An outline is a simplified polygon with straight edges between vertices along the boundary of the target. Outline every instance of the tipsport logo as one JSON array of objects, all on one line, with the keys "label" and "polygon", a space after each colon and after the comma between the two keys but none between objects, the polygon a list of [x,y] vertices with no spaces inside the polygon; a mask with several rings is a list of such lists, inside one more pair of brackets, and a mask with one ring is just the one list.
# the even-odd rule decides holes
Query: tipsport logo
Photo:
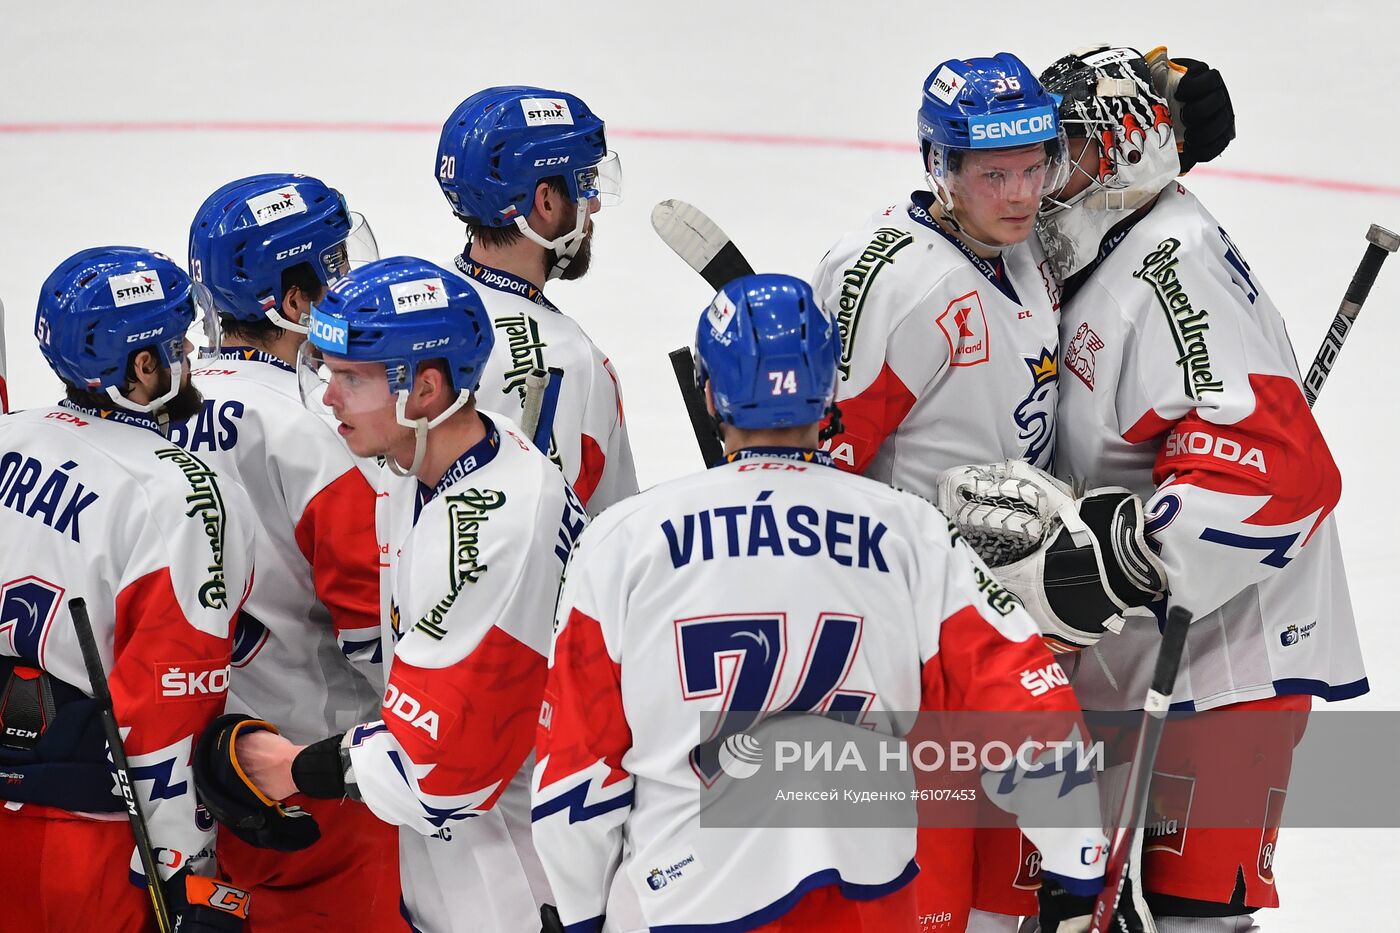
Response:
[{"label": "tipsport logo", "polygon": [[164,298],[165,294],[158,277],[154,272],[136,272],[127,274],[111,276],[108,280],[115,307],[120,308],[130,305]]},{"label": "tipsport logo", "polygon": [[295,185],[287,185],[274,191],[248,199],[246,203],[258,225],[262,226],[285,217],[306,213],[307,208]]},{"label": "tipsport logo", "polygon": [[428,309],[444,309],[449,306],[445,288],[441,279],[437,277],[426,279],[394,284],[390,286],[390,292],[394,302],[394,311],[399,314]]}]

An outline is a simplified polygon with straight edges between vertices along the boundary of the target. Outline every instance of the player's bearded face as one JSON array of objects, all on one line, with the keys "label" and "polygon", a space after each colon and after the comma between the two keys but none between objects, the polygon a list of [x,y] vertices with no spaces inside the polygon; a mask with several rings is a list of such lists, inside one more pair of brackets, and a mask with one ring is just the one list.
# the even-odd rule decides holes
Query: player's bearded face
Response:
[{"label": "player's bearded face", "polygon": [[[199,390],[192,382],[190,362],[188,356],[182,369],[181,386],[178,392],[165,404],[164,409],[172,422],[184,421],[198,415],[203,405],[203,397]],[[171,382],[171,370],[165,368],[161,374],[155,395],[160,396],[169,390]]]},{"label": "player's bearded face", "polygon": [[[598,200],[594,199],[589,202],[589,216],[585,222],[583,238],[570,264],[559,277],[564,281],[580,279],[588,271],[591,261],[591,244],[594,228],[591,214],[598,210]],[[561,222],[559,229],[553,235],[554,237],[563,236],[573,230],[577,222],[578,206],[574,203]]]},{"label": "player's bearded face", "polygon": [[1008,246],[1024,241],[1031,234],[1050,166],[1044,146],[1040,144],[1008,150],[966,153],[960,166],[950,181],[958,221],[971,236],[989,245]]}]

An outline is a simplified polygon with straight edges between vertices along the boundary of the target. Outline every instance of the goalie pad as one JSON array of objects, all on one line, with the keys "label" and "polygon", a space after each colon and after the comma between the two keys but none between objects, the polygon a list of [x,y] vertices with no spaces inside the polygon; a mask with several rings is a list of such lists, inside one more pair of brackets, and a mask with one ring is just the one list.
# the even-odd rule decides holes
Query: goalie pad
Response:
[{"label": "goalie pad", "polygon": [[1147,546],[1141,500],[1125,489],[1114,487],[1095,488],[1077,500],[1068,486],[1023,461],[1011,461],[1000,464],[960,467],[946,473],[940,484],[940,505],[1006,588],[1015,594],[1036,621],[1050,647],[1057,652],[1076,651],[1094,644],[1107,632],[1121,629],[1123,611],[1145,605],[1164,594],[1166,587],[1165,571]]}]

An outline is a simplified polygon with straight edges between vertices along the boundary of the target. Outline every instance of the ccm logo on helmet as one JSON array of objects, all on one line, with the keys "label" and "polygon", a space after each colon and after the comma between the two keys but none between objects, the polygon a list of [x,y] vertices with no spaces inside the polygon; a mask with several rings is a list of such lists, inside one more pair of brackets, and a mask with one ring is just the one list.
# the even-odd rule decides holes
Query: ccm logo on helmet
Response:
[{"label": "ccm logo on helmet", "polygon": [[1168,458],[1187,455],[1209,456],[1255,469],[1262,474],[1268,474],[1263,451],[1256,447],[1246,448],[1233,440],[1198,431],[1173,433],[1166,440],[1164,456]]},{"label": "ccm logo on helmet", "polygon": [[391,682],[387,687],[383,702],[383,708],[389,711],[415,728],[421,729],[435,740],[439,737],[440,716],[436,711],[429,709],[425,710],[419,701],[401,690]]},{"label": "ccm logo on helmet", "polygon": [[159,335],[163,332],[164,327],[154,329],[142,332],[127,337],[126,342],[128,344],[136,342],[148,340]]},{"label": "ccm logo on helmet", "polygon": [[412,345],[412,351],[427,350],[446,345],[451,341],[449,337],[417,342]]},{"label": "ccm logo on helmet", "polygon": [[1053,116],[1048,112],[1020,117],[994,117],[974,118],[969,120],[969,128],[970,138],[973,144],[1023,137],[1040,137],[1054,130]]},{"label": "ccm logo on helmet", "polygon": [[568,164],[570,157],[566,155],[564,156],[551,157],[534,160],[534,166],[539,167],[546,166],[563,165]]},{"label": "ccm logo on helmet", "polygon": [[311,249],[313,244],[310,242],[277,252],[275,258],[276,260],[280,260],[303,253]]}]

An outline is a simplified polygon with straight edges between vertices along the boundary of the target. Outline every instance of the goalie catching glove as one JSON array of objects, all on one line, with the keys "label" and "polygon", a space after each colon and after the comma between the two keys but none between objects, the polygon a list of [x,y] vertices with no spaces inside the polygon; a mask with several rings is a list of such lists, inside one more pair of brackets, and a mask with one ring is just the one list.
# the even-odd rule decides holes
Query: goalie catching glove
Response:
[{"label": "goalie catching glove", "polygon": [[295,851],[307,848],[320,838],[319,827],[309,813],[296,806],[286,806],[263,793],[247,776],[238,761],[236,747],[238,735],[257,730],[278,731],[271,723],[244,715],[228,714],[217,718],[201,735],[194,755],[193,770],[198,797],[212,816],[250,846],[281,851]]},{"label": "goalie catching glove", "polygon": [[1076,499],[1068,486],[1024,461],[957,467],[946,472],[940,481],[938,504],[1003,585],[1020,599],[1054,652],[1076,651],[1096,644],[1105,632],[1121,630],[1123,611],[1152,602],[1166,591],[1166,577],[1161,564],[1147,547],[1141,499],[1120,487],[1100,487]]}]

